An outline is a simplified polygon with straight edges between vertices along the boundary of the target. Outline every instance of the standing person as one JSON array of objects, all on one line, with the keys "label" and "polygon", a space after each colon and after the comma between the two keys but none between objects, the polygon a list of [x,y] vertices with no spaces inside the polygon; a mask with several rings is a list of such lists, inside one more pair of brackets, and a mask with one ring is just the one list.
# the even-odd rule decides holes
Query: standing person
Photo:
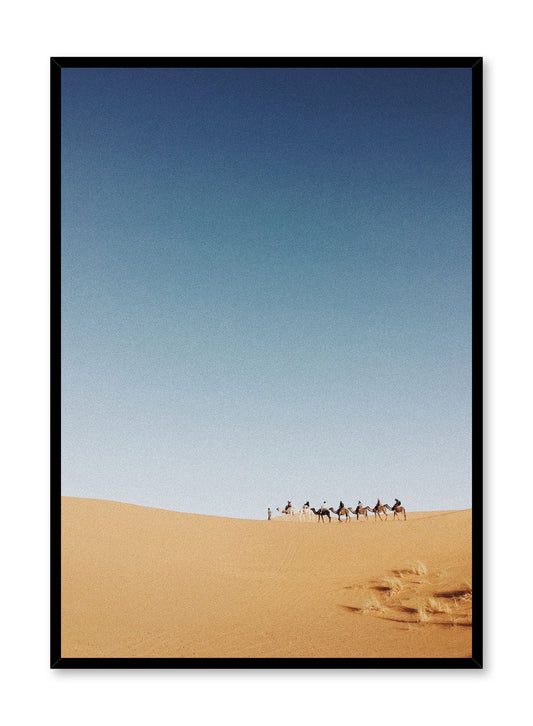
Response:
[{"label": "standing person", "polygon": [[271,510],[269,506],[268,508],[268,519],[270,522],[271,518]]}]

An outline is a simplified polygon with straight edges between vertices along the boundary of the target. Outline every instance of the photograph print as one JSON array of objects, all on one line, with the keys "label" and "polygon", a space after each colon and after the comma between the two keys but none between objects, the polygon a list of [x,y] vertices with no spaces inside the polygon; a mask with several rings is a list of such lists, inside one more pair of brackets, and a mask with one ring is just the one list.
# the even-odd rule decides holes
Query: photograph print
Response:
[{"label": "photograph print", "polygon": [[51,668],[482,668],[481,508],[482,504],[482,309],[482,58],[51,58],[51,233],[52,303]]}]

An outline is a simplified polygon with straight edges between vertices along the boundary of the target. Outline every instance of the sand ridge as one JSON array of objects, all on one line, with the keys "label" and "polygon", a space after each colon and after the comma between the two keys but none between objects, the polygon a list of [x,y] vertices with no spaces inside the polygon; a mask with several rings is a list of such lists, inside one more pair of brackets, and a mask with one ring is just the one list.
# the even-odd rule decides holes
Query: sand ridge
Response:
[{"label": "sand ridge", "polygon": [[282,516],[262,521],[182,513],[108,501],[62,497],[62,657],[99,657],[244,658],[271,657],[310,658],[471,657],[471,510],[408,513],[407,520],[355,520],[339,523],[335,516],[331,523],[302,522]]}]

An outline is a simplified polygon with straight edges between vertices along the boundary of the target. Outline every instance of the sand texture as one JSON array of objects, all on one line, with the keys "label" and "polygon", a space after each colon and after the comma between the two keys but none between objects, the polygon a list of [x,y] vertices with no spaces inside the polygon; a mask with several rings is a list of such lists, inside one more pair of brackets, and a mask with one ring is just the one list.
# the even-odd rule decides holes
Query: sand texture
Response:
[{"label": "sand texture", "polygon": [[263,521],[188,514],[107,501],[63,497],[62,502],[62,595],[61,600],[62,658],[95,657],[247,658],[268,657],[310,658],[471,657],[472,592],[471,587],[471,510],[407,513],[407,520],[374,521],[373,515],[366,521],[302,522],[282,516]]}]

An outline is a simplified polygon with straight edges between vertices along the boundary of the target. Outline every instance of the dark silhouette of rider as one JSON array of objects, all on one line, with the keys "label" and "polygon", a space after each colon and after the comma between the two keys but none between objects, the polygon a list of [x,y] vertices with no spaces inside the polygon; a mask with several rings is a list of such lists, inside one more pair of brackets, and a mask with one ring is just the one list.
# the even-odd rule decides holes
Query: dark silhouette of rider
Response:
[{"label": "dark silhouette of rider", "polygon": [[395,503],[392,508],[393,511],[396,510],[397,507],[401,505],[401,501],[399,499],[395,498]]},{"label": "dark silhouette of rider", "polygon": [[344,504],[341,499],[341,501],[339,503],[339,510],[345,508]]}]

